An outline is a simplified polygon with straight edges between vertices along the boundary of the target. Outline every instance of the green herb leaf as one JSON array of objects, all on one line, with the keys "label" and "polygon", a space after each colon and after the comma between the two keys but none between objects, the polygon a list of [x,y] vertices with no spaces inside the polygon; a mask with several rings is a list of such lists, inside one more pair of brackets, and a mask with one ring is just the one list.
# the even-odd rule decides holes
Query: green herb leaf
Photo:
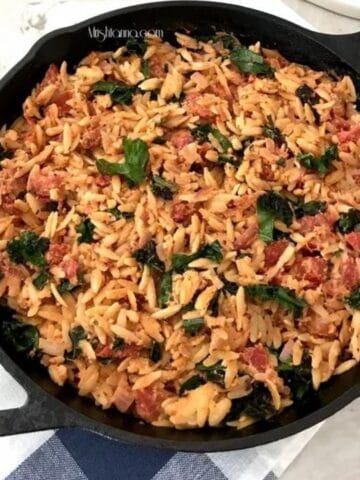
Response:
[{"label": "green herb leaf", "polygon": [[71,340],[72,344],[72,350],[68,353],[66,354],[66,358],[69,360],[73,360],[79,356],[81,352],[81,350],[79,346],[79,342],[86,339],[87,337],[86,333],[83,327],[81,326],[77,326],[75,327],[69,331],[69,336]]},{"label": "green herb leaf", "polygon": [[232,148],[232,144],[231,143],[226,136],[221,133],[218,129],[214,128],[212,128],[211,131],[212,136],[217,140],[221,147],[223,151],[223,152],[227,152],[229,148]]},{"label": "green herb leaf", "polygon": [[145,142],[140,139],[131,140],[126,137],[123,141],[123,145],[125,157],[125,162],[120,164],[109,162],[103,159],[97,159],[96,164],[97,168],[100,173],[108,175],[124,175],[131,186],[141,183],[146,178],[146,169],[149,158],[148,148]]},{"label": "green herb leaf", "polygon": [[155,240],[151,240],[146,243],[144,247],[139,249],[133,253],[133,257],[140,263],[145,264],[154,269],[162,272],[165,268],[164,262],[160,260],[156,252],[156,245],[154,241]]},{"label": "green herb leaf", "polygon": [[325,211],[327,207],[327,203],[326,202],[316,201],[310,201],[310,202],[298,204],[294,209],[295,211],[295,215],[297,219],[301,218],[305,216],[314,216]]},{"label": "green herb leaf", "polygon": [[124,219],[129,220],[134,218],[134,213],[132,212],[124,212],[120,211],[117,207],[112,208],[107,210],[105,210],[109,213],[114,216],[115,220],[117,221],[124,218]]},{"label": "green herb leaf", "polygon": [[360,310],[360,286],[356,288],[351,292],[351,293],[345,300],[348,305],[352,308],[358,310]]},{"label": "green herb leaf", "polygon": [[245,397],[233,400],[230,411],[226,417],[225,422],[235,421],[242,415],[247,415],[259,419],[264,418],[268,418],[276,412],[272,402],[272,398],[270,393],[263,383],[257,382],[253,382],[253,389],[251,393]]},{"label": "green herb leaf", "polygon": [[280,128],[275,127],[273,120],[271,116],[267,116],[267,121],[268,123],[263,126],[263,132],[265,136],[271,139],[275,142],[276,145],[280,146],[286,142],[284,137],[279,129]]},{"label": "green herb leaf", "polygon": [[263,57],[259,54],[255,53],[251,51],[247,48],[243,46],[239,46],[234,48],[230,54],[230,59],[233,64],[241,71],[245,73],[256,74],[254,75],[262,74],[268,76],[273,76],[274,70],[270,65],[265,62]]},{"label": "green herb leaf", "polygon": [[180,396],[184,394],[185,391],[193,390],[205,384],[207,382],[199,375],[194,375],[187,380],[181,385],[180,390],[179,392]]},{"label": "green herb leaf", "polygon": [[32,283],[38,290],[42,290],[44,288],[50,277],[50,275],[48,272],[44,271],[39,274],[39,275],[35,277]]},{"label": "green herb leaf", "polygon": [[316,104],[320,102],[320,98],[319,96],[312,88],[305,84],[302,85],[296,89],[295,93],[297,97],[301,100],[302,104],[308,103],[311,106]]},{"label": "green herb leaf", "polygon": [[208,123],[204,123],[200,125],[191,130],[191,134],[195,140],[196,140],[201,144],[207,141],[208,137],[211,132],[211,125]]},{"label": "green herb leaf", "polygon": [[85,220],[81,221],[79,225],[78,224],[75,228],[76,232],[80,234],[78,238],[78,243],[90,243],[94,242],[93,234],[95,227],[95,226],[88,217]]},{"label": "green herb leaf", "polygon": [[308,305],[304,298],[296,296],[294,292],[290,288],[274,285],[257,284],[255,285],[248,285],[244,287],[246,295],[250,298],[259,300],[263,302],[267,301],[274,300],[285,310],[293,312],[294,318],[296,319],[302,316],[303,309]]},{"label": "green herb leaf", "polygon": [[221,41],[225,49],[232,50],[234,47],[238,42],[236,38],[237,37],[235,37],[231,35],[222,35],[220,36],[216,36],[214,39],[214,41]]},{"label": "green herb leaf", "polygon": [[176,184],[166,180],[158,175],[154,175],[151,180],[151,189],[155,196],[162,198],[166,200],[171,200],[175,192],[177,192],[178,188]]},{"label": "green herb leaf", "polygon": [[204,318],[193,318],[195,319],[191,319],[183,320],[183,327],[187,335],[191,336],[195,336],[201,330],[204,328],[205,324]]},{"label": "green herb leaf", "polygon": [[79,285],[75,285],[71,283],[68,279],[62,279],[60,283],[57,287],[58,292],[61,294],[69,293],[79,287]]},{"label": "green herb leaf", "polygon": [[218,160],[217,158],[217,163],[221,165],[226,165],[224,164],[228,163],[232,165],[237,168],[239,167],[241,163],[241,159],[236,157],[232,156],[219,155]]},{"label": "green herb leaf", "polygon": [[92,94],[109,94],[113,102],[114,103],[122,105],[130,105],[132,102],[133,96],[136,91],[136,87],[126,85],[121,83],[108,81],[100,81],[95,83],[92,87]]},{"label": "green herb leaf", "polygon": [[260,237],[264,242],[268,243],[273,241],[274,225],[275,220],[280,220],[288,226],[292,223],[293,214],[288,202],[288,201],[275,192],[268,192],[258,197],[257,202],[257,214],[259,226],[259,230]]},{"label": "green herb leaf", "polygon": [[28,354],[38,349],[39,341],[39,334],[38,330],[35,326],[12,319],[10,320],[2,320],[0,324],[1,335],[2,339],[12,347],[19,354]]},{"label": "green herb leaf", "polygon": [[186,269],[189,264],[193,261],[200,258],[206,258],[215,262],[220,262],[223,257],[221,244],[217,241],[215,241],[210,244],[208,244],[202,247],[195,253],[190,255],[180,254],[174,254],[172,257],[172,267],[175,272],[179,273],[183,273]]},{"label": "green herb leaf", "polygon": [[339,219],[336,223],[336,227],[338,231],[339,231],[343,234],[349,233],[353,231],[360,231],[360,210],[355,209],[351,208],[345,213],[341,213]]},{"label": "green herb leaf", "polygon": [[159,342],[154,341],[152,344],[149,354],[149,357],[152,362],[156,363],[160,361],[162,356],[162,351],[161,346]]},{"label": "green herb leaf", "polygon": [[206,380],[220,385],[223,386],[224,382],[225,371],[221,360],[218,361],[218,362],[212,365],[208,366],[206,366],[202,363],[200,363],[196,364],[196,369],[200,372],[202,372],[205,376]]},{"label": "green herb leaf", "polygon": [[165,308],[167,305],[169,301],[172,291],[172,271],[168,271],[163,274],[160,281],[159,290],[158,300],[160,308]]},{"label": "green herb leaf", "polygon": [[315,157],[314,155],[310,153],[302,154],[298,155],[297,158],[301,165],[306,168],[317,172],[321,174],[327,174],[331,168],[332,162],[338,158],[338,149],[337,145],[333,144],[326,148],[324,154],[319,157]]},{"label": "green herb leaf", "polygon": [[11,261],[18,264],[24,264],[29,263],[35,266],[44,267],[48,264],[44,255],[48,249],[50,242],[48,238],[40,237],[36,233],[29,231],[21,233],[19,237],[9,241],[7,244],[6,249]]},{"label": "green herb leaf", "polygon": [[140,70],[142,74],[143,74],[145,79],[148,79],[150,76],[150,69],[149,64],[146,60],[142,60],[141,65],[141,66]]},{"label": "green herb leaf", "polygon": [[301,365],[297,366],[292,365],[287,362],[280,362],[278,366],[278,370],[279,374],[284,380],[285,384],[289,387],[294,397],[298,400],[303,400],[309,393],[313,392],[312,382],[312,378],[311,357],[305,352]]},{"label": "green herb leaf", "polygon": [[147,47],[147,42],[143,40],[139,40],[135,38],[131,38],[129,39],[128,39],[125,45],[128,53],[132,54],[136,54],[142,56],[145,54]]}]

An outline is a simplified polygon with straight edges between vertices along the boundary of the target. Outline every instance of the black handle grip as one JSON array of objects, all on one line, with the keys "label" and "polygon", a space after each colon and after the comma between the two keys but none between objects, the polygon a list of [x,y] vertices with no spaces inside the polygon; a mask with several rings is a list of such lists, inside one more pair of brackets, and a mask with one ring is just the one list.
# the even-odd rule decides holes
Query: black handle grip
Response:
[{"label": "black handle grip", "polygon": [[326,46],[338,56],[346,63],[353,67],[355,71],[357,71],[360,75],[360,31],[352,34],[341,35],[327,34],[316,32],[311,32],[312,36],[324,45]]},{"label": "black handle grip", "polygon": [[79,421],[75,421],[74,417],[60,401],[51,396],[32,381],[21,368],[14,363],[4,351],[0,347],[0,363],[10,375],[16,379],[23,387],[27,393],[27,402],[22,407],[0,411],[0,436],[38,431],[66,426],[75,426],[79,424]]}]

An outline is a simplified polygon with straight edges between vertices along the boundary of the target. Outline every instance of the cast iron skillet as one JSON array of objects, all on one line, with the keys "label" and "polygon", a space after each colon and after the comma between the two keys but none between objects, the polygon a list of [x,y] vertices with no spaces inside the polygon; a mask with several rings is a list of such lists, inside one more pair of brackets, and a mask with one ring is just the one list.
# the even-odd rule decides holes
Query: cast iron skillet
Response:
[{"label": "cast iron skillet", "polygon": [[[121,39],[108,39],[102,42],[90,37],[88,27],[126,29],[162,29],[167,40],[173,40],[175,31],[187,31],[208,34],[214,30],[232,32],[246,45],[259,39],[263,46],[278,48],[286,58],[309,65],[315,69],[350,74],[360,92],[360,33],[349,35],[333,36],[312,32],[273,16],[256,11],[225,4],[208,2],[176,1],[135,6],[104,14],[81,23],[49,34],[37,42],[24,59],[17,64],[0,82],[0,124],[11,121],[19,115],[22,102],[35,83],[41,79],[48,65],[53,62],[58,64],[65,58],[71,67],[92,49],[111,50],[124,43]],[[228,428],[181,431],[153,427],[113,410],[103,411],[87,399],[79,397],[71,387],[59,388],[49,380],[47,373],[37,366],[13,354],[5,344],[0,349],[0,363],[28,392],[28,402],[21,408],[0,412],[0,436],[61,427],[82,427],[122,441],[149,446],[196,452],[232,450],[255,446],[280,439],[314,425],[345,406],[360,395],[360,365],[341,376],[333,378],[321,388],[318,396],[306,405],[296,405],[289,408],[269,422],[260,422],[240,431]],[[1,307],[1,319],[12,315],[9,310]]]}]

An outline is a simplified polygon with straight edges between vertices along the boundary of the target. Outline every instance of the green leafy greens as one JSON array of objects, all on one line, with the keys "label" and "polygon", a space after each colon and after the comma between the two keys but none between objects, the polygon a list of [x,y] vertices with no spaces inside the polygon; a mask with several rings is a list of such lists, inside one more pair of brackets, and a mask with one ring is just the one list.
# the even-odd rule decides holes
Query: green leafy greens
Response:
[{"label": "green leafy greens", "polygon": [[303,203],[301,202],[294,207],[295,215],[297,219],[301,218],[305,216],[314,216],[325,211],[327,207],[327,203],[322,201],[309,201],[311,202]]},{"label": "green leafy greens", "polygon": [[173,270],[177,273],[183,273],[191,262],[200,258],[205,258],[211,260],[215,262],[219,262],[223,259],[222,248],[220,244],[217,240],[209,244],[205,245],[196,252],[190,255],[182,254],[174,254],[172,257],[172,266]]},{"label": "green leafy greens", "polygon": [[17,353],[22,354],[28,354],[38,349],[39,341],[39,334],[38,330],[35,326],[28,324],[23,323],[19,321],[12,319],[7,320],[3,320],[0,324],[1,334],[6,343],[10,345]]},{"label": "green leafy greens", "polygon": [[355,209],[351,208],[345,213],[341,213],[339,219],[336,223],[336,227],[341,233],[345,234],[349,233],[353,231],[360,231],[360,210]]},{"label": "green leafy greens", "polygon": [[77,326],[75,327],[69,331],[69,336],[71,340],[72,344],[72,350],[66,354],[66,359],[71,360],[73,360],[79,356],[81,352],[81,350],[79,346],[79,342],[82,340],[86,340],[87,336],[85,331],[83,327],[81,326]]},{"label": "green leafy greens", "polygon": [[261,240],[267,243],[274,241],[274,224],[275,220],[280,220],[288,226],[292,223],[293,214],[288,201],[277,193],[273,192],[268,192],[258,197],[256,207],[259,226],[259,233]]},{"label": "green leafy greens", "polygon": [[38,267],[46,267],[47,262],[44,254],[47,252],[50,243],[49,239],[38,236],[35,232],[27,231],[21,233],[19,237],[9,241],[7,244],[6,249],[11,261],[18,264],[24,264],[29,263]]},{"label": "green leafy greens", "polygon": [[352,308],[358,310],[360,310],[360,286],[356,288],[351,292],[351,293],[345,300],[348,305]]},{"label": "green leafy greens", "polygon": [[48,272],[44,271],[41,271],[33,280],[33,284],[38,290],[42,290],[43,289],[50,278],[50,274]]},{"label": "green leafy greens", "polygon": [[230,55],[230,59],[233,64],[242,72],[256,75],[261,74],[267,76],[273,76],[274,70],[270,65],[265,62],[263,57],[259,54],[253,52],[247,48],[243,46],[237,46],[231,51]]},{"label": "green leafy greens", "polygon": [[151,189],[155,196],[162,198],[165,200],[171,200],[176,192],[177,192],[178,188],[176,184],[166,180],[160,176],[154,175],[151,180],[150,185],[151,185]]},{"label": "green leafy greens", "polygon": [[160,308],[164,308],[168,304],[172,291],[172,271],[168,271],[163,274],[160,281],[158,299]]},{"label": "green leafy greens", "polygon": [[267,301],[274,300],[285,310],[293,312],[294,318],[298,318],[302,316],[303,309],[308,305],[304,298],[296,296],[292,290],[286,287],[276,285],[256,284],[254,285],[248,285],[244,287],[247,297],[253,299],[257,299],[263,302]]},{"label": "green leafy greens", "polygon": [[238,420],[241,415],[247,415],[259,419],[268,418],[276,413],[272,401],[271,394],[264,384],[259,382],[254,382],[252,386],[253,388],[250,394],[241,398],[233,400],[230,411],[224,420],[227,422]]},{"label": "green leafy greens", "polygon": [[151,346],[149,353],[149,357],[152,362],[156,363],[160,361],[162,356],[162,351],[161,346],[159,342],[154,341]]},{"label": "green leafy greens", "polygon": [[118,82],[106,81],[97,81],[92,87],[92,94],[109,94],[113,102],[114,103],[122,105],[131,105],[133,96],[136,91],[136,87],[126,85]]},{"label": "green leafy greens", "polygon": [[118,209],[120,208],[115,207],[114,208],[108,209],[107,212],[111,214],[115,219],[116,221],[122,219],[124,219],[129,220],[134,218],[134,213],[132,212],[123,212]]},{"label": "green leafy greens", "polygon": [[286,143],[285,139],[279,128],[275,127],[273,120],[271,116],[267,116],[267,122],[263,127],[263,132],[265,136],[271,139],[275,142],[276,145],[280,146],[285,143]]},{"label": "green leafy greens", "polygon": [[206,380],[202,377],[199,375],[194,375],[184,382],[181,386],[179,392],[180,395],[183,395],[185,391],[193,390],[205,384]]},{"label": "green leafy greens", "polygon": [[145,142],[140,139],[131,140],[126,137],[123,141],[123,145],[125,158],[125,163],[117,163],[109,162],[103,159],[99,159],[96,161],[96,165],[99,172],[106,175],[124,175],[130,186],[140,184],[146,178],[146,170],[149,159],[149,155],[148,148]]},{"label": "green leafy greens", "polygon": [[209,366],[206,366],[202,363],[200,363],[196,364],[196,369],[204,375],[206,380],[223,386],[224,382],[225,371],[221,360]]},{"label": "green leafy greens", "polygon": [[326,148],[325,152],[319,157],[317,157],[310,153],[302,154],[298,155],[297,159],[302,166],[310,170],[316,171],[320,174],[327,174],[331,168],[332,162],[338,158],[338,149],[337,145],[333,144]]},{"label": "green leafy greens", "polygon": [[224,135],[217,129],[213,127],[208,123],[204,123],[191,130],[191,133],[194,139],[198,141],[201,144],[209,140],[210,133],[216,140],[219,144],[223,152],[227,152],[232,145],[228,138]]},{"label": "green leafy greens", "polygon": [[183,327],[187,335],[191,336],[195,336],[198,333],[204,328],[205,324],[204,318],[195,318],[193,319],[189,319],[183,320]]},{"label": "green leafy greens", "polygon": [[163,262],[159,258],[156,252],[156,245],[154,240],[149,240],[143,247],[137,250],[133,253],[133,257],[140,263],[145,264],[154,269],[161,272],[164,271],[165,266]]},{"label": "green leafy greens", "polygon": [[279,374],[284,380],[285,384],[289,387],[291,391],[293,396],[298,400],[303,400],[307,395],[313,391],[312,384],[312,377],[311,358],[309,354],[305,351],[301,365],[297,366],[292,365],[287,362],[280,362],[278,366],[278,370]]},{"label": "green leafy greens", "polygon": [[78,234],[79,232],[78,243],[90,243],[94,242],[93,234],[95,227],[95,226],[88,217],[78,224],[75,229]]}]

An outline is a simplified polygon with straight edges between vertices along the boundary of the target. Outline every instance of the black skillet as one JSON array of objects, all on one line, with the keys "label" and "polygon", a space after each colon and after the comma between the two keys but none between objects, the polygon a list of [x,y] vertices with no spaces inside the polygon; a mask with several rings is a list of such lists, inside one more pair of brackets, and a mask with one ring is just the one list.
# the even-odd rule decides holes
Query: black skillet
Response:
[{"label": "black skillet", "polygon": [[[22,102],[36,82],[41,79],[48,65],[53,62],[59,64],[65,58],[72,67],[91,50],[113,50],[124,43],[125,39],[107,38],[103,42],[101,34],[97,38],[91,38],[89,31],[94,33],[93,26],[102,31],[108,28],[127,30],[157,29],[162,30],[166,39],[173,40],[175,31],[187,31],[210,35],[214,30],[232,32],[246,45],[260,40],[263,46],[278,49],[288,59],[336,74],[346,73],[352,76],[358,92],[360,91],[360,33],[334,36],[312,32],[276,17],[252,10],[222,3],[183,1],[148,4],[126,8],[99,16],[70,27],[52,32],[37,42],[27,55],[0,81],[0,124],[8,123],[19,115]],[[341,409],[360,395],[360,365],[341,376],[333,378],[321,388],[317,397],[307,404],[292,406],[269,422],[262,421],[239,431],[227,428],[180,431],[155,427],[145,424],[130,416],[122,415],[114,410],[104,411],[94,406],[90,400],[79,397],[71,387],[59,388],[49,380],[47,373],[37,366],[13,354],[5,344],[0,349],[0,363],[27,390],[28,402],[21,408],[0,412],[0,436],[63,427],[81,427],[123,441],[140,445],[198,452],[231,450],[255,446],[280,439],[312,426]],[[1,320],[12,314],[7,309],[1,308]]]}]

